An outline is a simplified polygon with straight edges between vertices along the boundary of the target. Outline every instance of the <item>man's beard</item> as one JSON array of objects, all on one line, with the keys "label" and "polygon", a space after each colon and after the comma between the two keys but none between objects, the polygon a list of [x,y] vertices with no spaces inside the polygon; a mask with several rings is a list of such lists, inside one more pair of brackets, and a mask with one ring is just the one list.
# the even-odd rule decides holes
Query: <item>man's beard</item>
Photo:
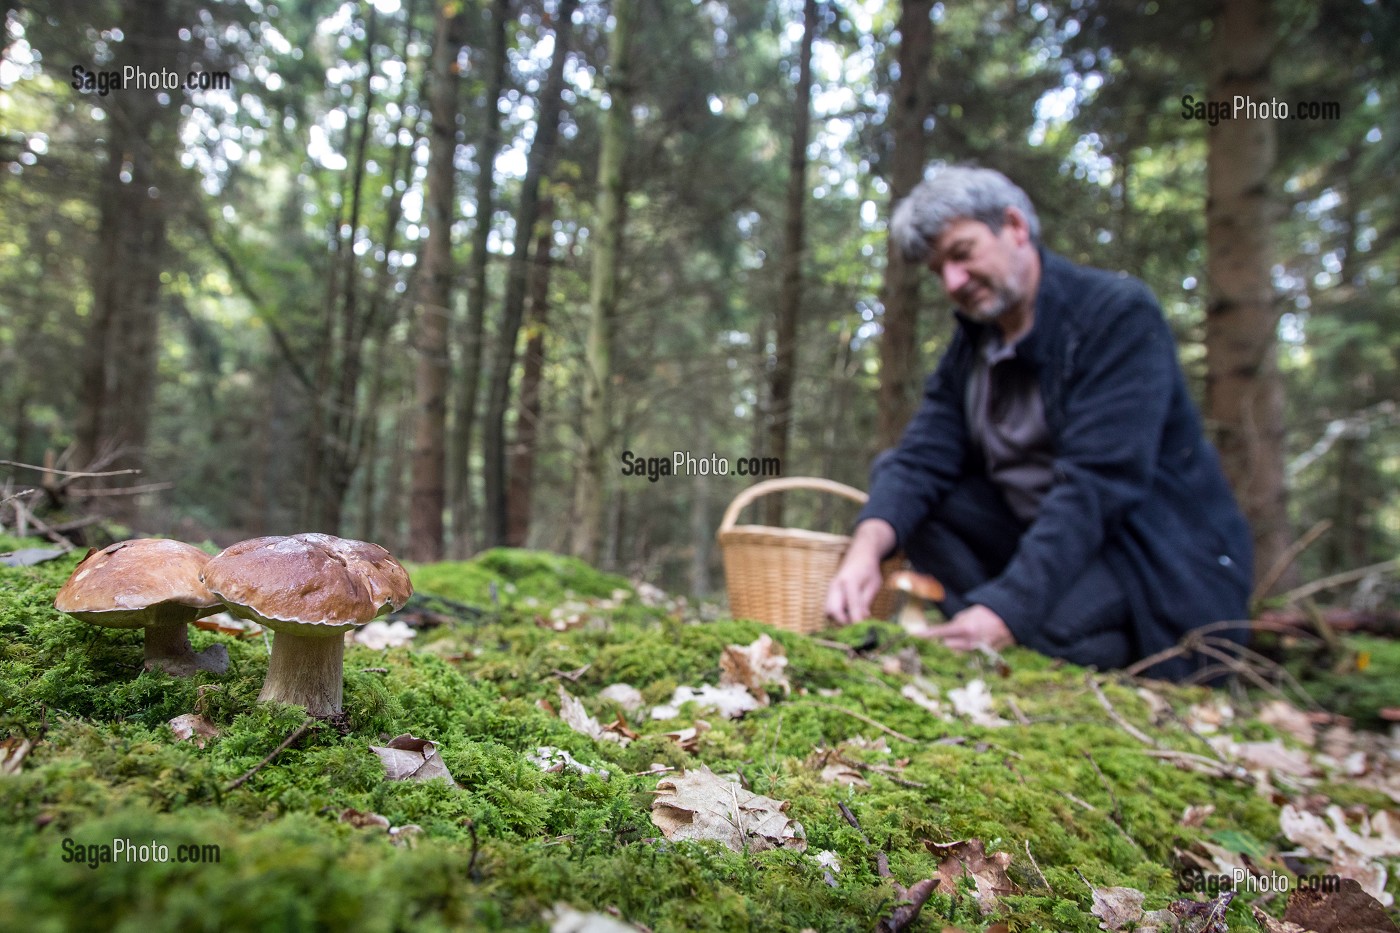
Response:
[{"label": "man's beard", "polygon": [[1011,286],[1003,284],[999,286],[987,286],[990,290],[990,299],[973,306],[958,301],[958,306],[964,316],[977,323],[988,324],[995,322],[1017,303],[1019,296]]}]

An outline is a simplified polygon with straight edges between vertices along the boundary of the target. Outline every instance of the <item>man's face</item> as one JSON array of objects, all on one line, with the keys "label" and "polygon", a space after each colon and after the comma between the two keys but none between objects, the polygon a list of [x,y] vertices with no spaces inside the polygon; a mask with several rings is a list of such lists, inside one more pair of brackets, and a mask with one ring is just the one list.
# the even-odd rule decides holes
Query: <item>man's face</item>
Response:
[{"label": "man's face", "polygon": [[1020,248],[1026,241],[1024,227],[1016,222],[1020,215],[1013,212],[995,234],[986,223],[970,219],[960,219],[948,224],[934,243],[928,266],[942,281],[946,292],[968,318],[979,323],[992,323],[1026,299],[1024,251]]}]

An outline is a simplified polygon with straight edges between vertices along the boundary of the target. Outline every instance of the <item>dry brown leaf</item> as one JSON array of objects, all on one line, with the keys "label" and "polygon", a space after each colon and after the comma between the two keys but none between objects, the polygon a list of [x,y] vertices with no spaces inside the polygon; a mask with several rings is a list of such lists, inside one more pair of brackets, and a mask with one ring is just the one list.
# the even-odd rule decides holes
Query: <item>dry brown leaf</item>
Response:
[{"label": "dry brown leaf", "polygon": [[1256,906],[1251,906],[1252,914],[1262,933],[1318,933],[1318,931],[1309,930],[1295,923],[1285,920],[1276,919],[1265,913]]},{"label": "dry brown leaf", "polygon": [[1175,917],[1167,911],[1144,911],[1142,906],[1146,895],[1139,890],[1127,887],[1115,887],[1099,888],[1088,883],[1086,878],[1085,883],[1089,886],[1092,898],[1091,913],[1100,919],[1100,928],[1114,933],[1131,930],[1135,933],[1159,933],[1176,930],[1179,926]]},{"label": "dry brown leaf", "polygon": [[376,828],[388,831],[392,823],[385,817],[377,813],[365,812],[352,808],[346,808],[340,813],[339,820],[356,828]]},{"label": "dry brown leaf", "polygon": [[740,686],[747,690],[761,706],[767,706],[770,702],[766,688],[770,684],[778,685],[786,696],[790,692],[791,686],[786,676],[785,669],[788,661],[781,647],[769,635],[764,634],[748,646],[729,645],[724,648],[720,660],[721,675],[720,686]]},{"label": "dry brown leaf", "polygon": [[966,718],[975,725],[994,728],[1012,725],[1009,721],[1002,718],[993,713],[994,700],[984,681],[979,678],[971,681],[963,687],[950,689],[948,693],[948,698],[957,714]]},{"label": "dry brown leaf", "polygon": [[380,758],[389,780],[415,780],[424,781],[436,778],[445,778],[449,784],[457,784],[437,753],[436,745],[429,740],[417,738],[407,733],[393,739],[384,746],[370,746],[370,750]]},{"label": "dry brown leaf", "polygon": [[1314,776],[1316,770],[1305,751],[1285,747],[1279,739],[1266,742],[1220,742],[1215,745],[1222,753],[1239,761],[1253,772],[1272,771],[1278,774],[1305,777]]},{"label": "dry brown leaf", "polygon": [[1203,826],[1207,818],[1215,812],[1215,805],[1190,805],[1185,808],[1179,822],[1181,826],[1189,828],[1199,828]]},{"label": "dry brown leaf", "polygon": [[604,913],[580,911],[565,903],[557,903],[552,911],[546,911],[545,918],[550,924],[550,933],[635,933],[639,928]]},{"label": "dry brown leaf", "polygon": [[1327,807],[1326,813],[1331,825],[1320,816],[1287,804],[1280,811],[1280,828],[1284,836],[1313,856],[1330,860],[1330,872],[1357,882],[1365,893],[1387,906],[1393,904],[1393,896],[1385,890],[1387,870],[1381,859],[1400,857],[1400,835],[1388,812],[1382,811],[1373,817],[1363,815],[1359,829],[1354,829],[1348,824],[1345,812],[1335,805]]},{"label": "dry brown leaf", "polygon": [[694,755],[698,748],[698,740],[700,735],[710,730],[710,724],[703,720],[695,720],[695,726],[665,733],[663,736],[677,743],[681,749]]},{"label": "dry brown leaf", "polygon": [[1303,888],[1295,889],[1290,895],[1283,919],[1307,930],[1314,930],[1320,933],[1395,933],[1400,930],[1379,902],[1365,892],[1357,882],[1351,879],[1343,879],[1337,891],[1330,892],[1318,891]]},{"label": "dry brown leaf", "polygon": [[581,701],[571,695],[561,685],[557,688],[560,702],[559,718],[573,730],[596,740],[615,742],[625,747],[632,739],[621,732],[604,727],[586,710]]},{"label": "dry brown leaf", "polygon": [[1202,734],[1210,734],[1216,732],[1223,726],[1234,720],[1234,709],[1226,702],[1217,698],[1208,702],[1192,705],[1187,712],[1186,721],[1189,728]]},{"label": "dry brown leaf", "polygon": [[806,848],[805,832],[801,824],[785,815],[788,803],[748,792],[736,782],[719,777],[702,764],[701,768],[659,780],[650,818],[668,840],[717,840],[735,852],[766,850],[781,847],[801,852]]},{"label": "dry brown leaf", "polygon": [[996,910],[998,897],[1019,892],[1005,871],[1013,859],[1009,852],[998,852],[988,855],[980,838],[946,843],[924,843],[939,861],[937,873],[939,893],[954,895],[958,893],[957,880],[965,874],[972,878],[976,887],[976,900],[983,914]]},{"label": "dry brown leaf", "polygon": [[23,762],[33,748],[33,744],[29,739],[21,737],[9,737],[0,742],[0,774],[7,775],[16,775],[21,772]]},{"label": "dry brown leaf", "polygon": [[839,784],[843,786],[869,787],[870,783],[865,780],[858,769],[850,765],[839,762],[834,762],[825,766],[820,773],[820,777],[823,782]]},{"label": "dry brown leaf", "polygon": [[202,715],[194,713],[188,713],[171,719],[168,723],[178,741],[191,741],[199,748],[204,748],[208,739],[220,737],[220,731],[214,724]]},{"label": "dry brown leaf", "polygon": [[1166,930],[1178,930],[1181,926],[1180,921],[1187,921],[1186,929],[1193,933],[1230,933],[1230,928],[1226,919],[1227,911],[1236,894],[1233,890],[1220,892],[1213,900],[1203,902],[1185,898],[1172,902],[1166,911],[1154,911],[1145,915],[1144,924],[1136,929],[1146,930],[1157,924]]},{"label": "dry brown leaf", "polygon": [[1316,728],[1308,715],[1285,701],[1276,699],[1269,701],[1262,706],[1257,717],[1261,722],[1289,735],[1302,744],[1309,746],[1316,744],[1317,735]]}]

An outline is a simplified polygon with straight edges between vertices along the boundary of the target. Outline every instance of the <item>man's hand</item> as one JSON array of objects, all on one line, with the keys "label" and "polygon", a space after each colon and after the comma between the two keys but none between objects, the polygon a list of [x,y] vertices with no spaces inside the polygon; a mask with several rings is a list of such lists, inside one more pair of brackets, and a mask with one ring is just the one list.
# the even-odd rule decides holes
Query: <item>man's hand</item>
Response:
[{"label": "man's hand", "polygon": [[867,519],[857,526],[850,546],[828,589],[825,608],[827,615],[839,623],[848,624],[866,619],[869,615],[870,606],[882,583],[880,560],[895,547],[896,535],[889,523],[881,519]]},{"label": "man's hand", "polygon": [[961,651],[974,650],[983,645],[998,651],[1016,643],[1014,637],[1002,619],[997,613],[982,605],[973,605],[955,615],[947,624],[932,628],[928,637],[938,639],[952,650]]}]

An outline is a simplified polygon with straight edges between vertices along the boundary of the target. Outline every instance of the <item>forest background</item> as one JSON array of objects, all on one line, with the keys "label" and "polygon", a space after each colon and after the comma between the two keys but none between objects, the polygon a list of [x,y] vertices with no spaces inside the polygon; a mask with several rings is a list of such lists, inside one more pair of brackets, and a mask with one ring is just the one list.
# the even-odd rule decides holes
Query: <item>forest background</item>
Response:
[{"label": "forest background", "polygon": [[[379,0],[373,3],[158,0],[0,4],[0,458],[73,471],[134,473],[88,478],[3,466],[0,522],[37,519],[80,541],[100,514],[132,531],[226,544],[245,536],[315,530],[374,540],[416,561],[465,556],[501,543],[570,551],[603,567],[702,596],[720,587],[715,531],[725,505],[754,478],[737,475],[738,460],[777,458],[783,475],[822,475],[863,487],[870,457],[895,440],[953,326],[935,280],[886,253],[885,218],[930,163],[973,161],[1005,171],[1037,201],[1047,245],[1074,260],[1140,275],[1159,296],[1226,467],[1255,530],[1260,579],[1315,577],[1391,559],[1400,551],[1400,186],[1395,185],[1400,129],[1400,10],[1391,0],[1146,0],[840,0]],[[853,515],[833,502],[769,499],[756,521],[842,529]],[[624,454],[726,459],[730,475],[624,476]],[[1182,100],[1226,102],[1285,102],[1293,119],[1198,120]],[[112,87],[125,67],[175,88]],[[1299,537],[1315,542],[1279,575]]]}]

